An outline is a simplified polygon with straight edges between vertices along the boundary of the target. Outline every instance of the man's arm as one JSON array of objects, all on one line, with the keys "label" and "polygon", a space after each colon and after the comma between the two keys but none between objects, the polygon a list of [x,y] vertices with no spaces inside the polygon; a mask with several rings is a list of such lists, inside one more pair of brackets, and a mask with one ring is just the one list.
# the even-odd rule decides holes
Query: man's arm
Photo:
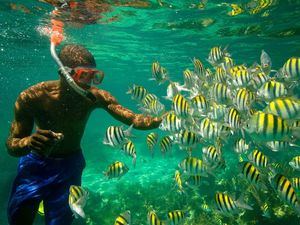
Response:
[{"label": "man's arm", "polygon": [[27,100],[26,93],[22,92],[18,98],[15,104],[14,113],[14,120],[11,125],[10,134],[7,140],[6,144],[8,152],[10,155],[18,157],[28,154],[30,150],[28,146],[29,138],[33,128],[34,120],[29,108]]},{"label": "man's arm", "polygon": [[161,118],[157,117],[145,116],[141,114],[136,114],[134,113],[130,110],[120,105],[117,101],[109,92],[102,90],[98,90],[96,95],[99,101],[98,103],[98,107],[104,108],[106,111],[116,119],[128,125],[134,124],[133,125],[133,127],[137,129],[143,130],[147,130],[157,128],[161,122]]}]

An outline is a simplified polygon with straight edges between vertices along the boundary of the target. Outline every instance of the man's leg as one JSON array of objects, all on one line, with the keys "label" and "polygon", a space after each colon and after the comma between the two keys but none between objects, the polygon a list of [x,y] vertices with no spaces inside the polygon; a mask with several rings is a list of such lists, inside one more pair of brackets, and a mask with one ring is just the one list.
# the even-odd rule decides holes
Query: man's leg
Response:
[{"label": "man's leg", "polygon": [[69,178],[66,182],[58,184],[51,186],[52,191],[50,195],[50,196],[45,199],[44,200],[44,207],[45,211],[46,223],[48,225],[71,225],[74,218],[68,202],[69,194],[69,189],[71,185],[76,185],[80,186],[81,184],[81,173],[76,176]]},{"label": "man's leg", "polygon": [[[34,219],[37,211],[38,209],[39,203],[35,200],[27,200],[23,202],[22,203],[22,204],[18,206],[16,205],[10,204],[8,210],[10,212],[14,212],[10,214],[9,215],[9,224],[12,225],[29,225],[33,224]],[[12,209],[16,207],[18,209]]]}]

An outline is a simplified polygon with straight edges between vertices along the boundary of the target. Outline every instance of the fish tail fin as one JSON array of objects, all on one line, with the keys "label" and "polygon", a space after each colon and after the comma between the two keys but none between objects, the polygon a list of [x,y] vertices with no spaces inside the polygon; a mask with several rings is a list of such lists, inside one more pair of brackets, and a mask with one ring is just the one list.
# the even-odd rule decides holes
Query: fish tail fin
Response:
[{"label": "fish tail fin", "polygon": [[237,207],[238,206],[240,208],[248,210],[253,210],[253,208],[251,206],[244,202],[243,197],[243,196],[242,194],[238,200],[236,200]]},{"label": "fish tail fin", "polygon": [[130,137],[132,136],[131,131],[132,133],[132,129],[134,125],[135,124],[131,124],[127,130],[126,128],[125,132],[124,130],[125,136]]}]

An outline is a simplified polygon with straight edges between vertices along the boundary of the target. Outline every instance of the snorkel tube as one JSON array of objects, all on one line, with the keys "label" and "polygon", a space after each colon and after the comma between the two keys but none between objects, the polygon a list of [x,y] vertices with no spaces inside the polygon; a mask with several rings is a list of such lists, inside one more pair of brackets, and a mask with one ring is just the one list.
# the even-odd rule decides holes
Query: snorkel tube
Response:
[{"label": "snorkel tube", "polygon": [[96,97],[89,91],[84,89],[79,86],[78,86],[64,66],[61,61],[57,55],[55,47],[60,44],[63,38],[62,31],[62,29],[63,23],[59,21],[53,19],[52,21],[51,19],[52,25],[52,32],[50,42],[51,40],[50,50],[52,58],[53,58],[59,67],[61,73],[65,79],[68,85],[76,92],[80,95],[94,102],[96,101]]}]

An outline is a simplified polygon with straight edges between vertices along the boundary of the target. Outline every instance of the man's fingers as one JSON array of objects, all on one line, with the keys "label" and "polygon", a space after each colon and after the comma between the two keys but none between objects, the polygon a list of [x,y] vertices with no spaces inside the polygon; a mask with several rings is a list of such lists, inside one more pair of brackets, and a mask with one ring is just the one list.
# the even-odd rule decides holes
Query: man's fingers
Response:
[{"label": "man's fingers", "polygon": [[36,130],[37,134],[39,134],[45,136],[49,138],[54,138],[57,137],[53,134],[55,133],[49,130],[43,130],[39,128]]}]

